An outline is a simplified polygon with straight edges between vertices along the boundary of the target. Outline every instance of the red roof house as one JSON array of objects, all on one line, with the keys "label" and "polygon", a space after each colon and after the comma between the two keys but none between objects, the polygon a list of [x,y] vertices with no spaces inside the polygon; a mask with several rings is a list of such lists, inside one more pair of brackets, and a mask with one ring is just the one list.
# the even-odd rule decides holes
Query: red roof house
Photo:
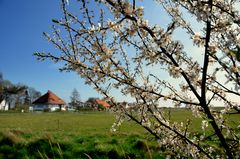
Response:
[{"label": "red roof house", "polygon": [[60,98],[55,94],[49,90],[48,91],[48,92],[34,101],[32,104],[33,104],[33,110],[45,110],[49,109],[50,111],[54,111],[58,109],[60,109],[61,111],[62,108],[66,103]]},{"label": "red roof house", "polygon": [[100,110],[104,109],[105,108],[109,108],[110,106],[110,104],[103,100],[101,100],[98,98],[89,98],[86,102],[86,104],[95,109]]},{"label": "red roof house", "polygon": [[96,103],[99,105],[104,106],[102,107],[107,108],[111,106],[105,101],[98,99],[96,99]]}]

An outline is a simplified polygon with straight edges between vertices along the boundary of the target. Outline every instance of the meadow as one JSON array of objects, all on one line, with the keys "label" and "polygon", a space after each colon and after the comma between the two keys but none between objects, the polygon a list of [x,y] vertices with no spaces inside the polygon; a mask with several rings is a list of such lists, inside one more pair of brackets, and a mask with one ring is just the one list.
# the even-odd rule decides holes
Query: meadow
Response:
[{"label": "meadow", "polygon": [[[0,158],[33,158],[31,159],[38,158],[44,159],[53,158],[94,158],[159,158],[165,158],[166,156],[165,152],[161,151],[157,145],[156,141],[141,127],[130,121],[126,122],[115,132],[110,131],[111,127],[115,120],[114,115],[108,112],[67,112],[45,113],[38,112],[28,113],[16,113],[0,112]],[[186,118],[191,118],[191,112],[184,109],[180,109],[178,110],[166,110],[166,113],[170,113],[169,118],[179,122],[186,121]],[[200,119],[192,119],[191,131],[196,131],[201,129],[200,124]],[[238,114],[232,114],[229,121],[233,124],[239,125],[240,118]]]}]

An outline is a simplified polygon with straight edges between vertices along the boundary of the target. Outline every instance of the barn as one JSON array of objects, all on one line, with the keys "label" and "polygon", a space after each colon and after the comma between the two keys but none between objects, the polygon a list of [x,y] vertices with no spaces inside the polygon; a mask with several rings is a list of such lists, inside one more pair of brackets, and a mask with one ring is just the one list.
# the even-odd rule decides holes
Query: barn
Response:
[{"label": "barn", "polygon": [[63,110],[65,105],[67,104],[60,98],[55,94],[52,91],[48,90],[48,92],[34,101],[32,104],[33,104],[33,107],[32,107],[34,111],[52,111]]}]

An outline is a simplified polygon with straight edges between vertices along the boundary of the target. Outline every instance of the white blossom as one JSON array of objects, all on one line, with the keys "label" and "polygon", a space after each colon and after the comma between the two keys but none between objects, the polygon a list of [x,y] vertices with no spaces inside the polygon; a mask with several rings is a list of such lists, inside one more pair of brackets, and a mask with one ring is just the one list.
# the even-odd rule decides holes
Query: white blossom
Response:
[{"label": "white blossom", "polygon": [[[137,123],[146,128],[159,139],[158,143],[160,147],[168,152],[167,157],[184,158],[236,158],[240,143],[235,140],[238,135],[235,127],[226,119],[231,115],[225,115],[234,108],[238,112],[239,101],[233,102],[233,95],[239,97],[240,82],[239,71],[240,62],[239,47],[240,36],[239,11],[235,9],[238,2],[227,0],[216,0],[212,1],[206,0],[156,0],[162,12],[164,11],[169,15],[161,19],[161,24],[154,24],[148,14],[144,15],[145,8],[132,1],[116,1],[112,0],[106,1],[101,0],[95,1],[78,1],[81,5],[79,15],[71,13],[71,6],[62,9],[64,16],[53,30],[53,35],[44,33],[45,38],[59,50],[59,54],[43,53],[35,53],[40,60],[50,59],[56,62],[66,63],[63,70],[76,72],[90,85],[97,91],[110,100],[113,105],[110,110],[116,114],[116,120],[110,131],[115,132],[124,120],[134,119]],[[161,109],[159,105],[180,107],[185,106],[191,110],[191,115],[185,117],[183,121],[177,122],[172,119],[171,113]],[[127,108],[120,105],[114,97],[118,98],[114,91],[119,91],[119,95],[131,99],[133,104]],[[214,110],[215,102],[222,104],[225,108],[221,110]],[[193,123],[202,130],[190,130]],[[211,131],[211,137],[207,138],[208,126]],[[202,121],[197,123],[193,122],[195,117]],[[180,37],[178,31],[187,36]],[[95,2],[94,8],[89,7]],[[169,105],[163,105],[162,100]],[[59,28],[64,30],[59,33]],[[210,140],[211,144],[206,146]]]}]

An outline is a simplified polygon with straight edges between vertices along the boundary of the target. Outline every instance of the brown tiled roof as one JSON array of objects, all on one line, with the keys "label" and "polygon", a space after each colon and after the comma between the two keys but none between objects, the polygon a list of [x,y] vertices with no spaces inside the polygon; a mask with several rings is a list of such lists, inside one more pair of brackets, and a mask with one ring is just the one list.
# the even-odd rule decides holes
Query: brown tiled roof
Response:
[{"label": "brown tiled roof", "polygon": [[110,107],[110,105],[105,101],[98,99],[96,99],[96,103],[106,108]]},{"label": "brown tiled roof", "polygon": [[34,101],[33,104],[65,104],[65,102],[60,98],[52,92],[49,90],[48,91],[48,92]]}]

